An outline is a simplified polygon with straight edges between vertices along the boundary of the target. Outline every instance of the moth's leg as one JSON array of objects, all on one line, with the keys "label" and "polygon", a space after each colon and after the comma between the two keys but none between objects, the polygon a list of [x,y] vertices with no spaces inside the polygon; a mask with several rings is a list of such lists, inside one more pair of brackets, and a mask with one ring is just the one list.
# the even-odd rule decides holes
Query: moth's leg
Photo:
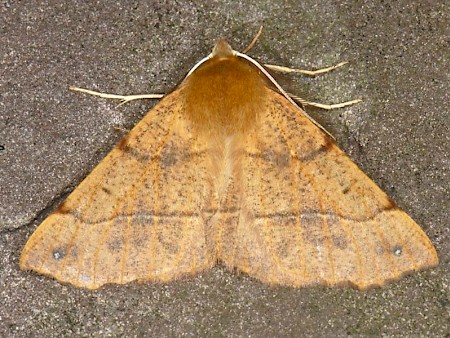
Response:
[{"label": "moth's leg", "polygon": [[[342,62],[332,66],[312,71],[308,70],[296,69],[282,66],[266,64],[266,67],[272,70],[277,71],[284,73],[299,73],[304,74],[310,76],[314,76],[325,73],[329,72],[344,65],[348,63],[348,61]],[[326,110],[330,110],[344,107],[352,105],[358,103],[362,101],[361,99],[357,99],[335,104],[325,104],[309,101],[306,100],[298,96],[289,93],[290,97],[304,106],[312,106]]]},{"label": "moth's leg", "polygon": [[326,110],[330,110],[344,107],[352,105],[358,103],[362,101],[362,99],[357,99],[344,102],[335,104],[325,104],[309,101],[295,95],[289,93],[289,96],[294,100],[300,103],[301,105],[306,106],[312,106]]},{"label": "moth's leg", "polygon": [[75,91],[85,93],[87,94],[96,96],[109,99],[117,99],[122,101],[118,106],[134,100],[147,99],[158,99],[162,98],[165,94],[154,94],[132,95],[120,95],[105,93],[98,92],[81,88],[72,86],[70,86],[69,89]]},{"label": "moth's leg", "polygon": [[246,53],[252,49],[256,43],[262,32],[263,28],[261,25],[257,33],[253,39],[250,43],[242,52],[242,53]]},{"label": "moth's leg", "polygon": [[299,73],[313,77],[317,75],[329,72],[342,66],[350,62],[346,61],[336,64],[336,65],[312,71],[310,70],[306,70],[291,68],[283,66],[276,65],[266,64],[265,65],[268,69],[284,73]]}]

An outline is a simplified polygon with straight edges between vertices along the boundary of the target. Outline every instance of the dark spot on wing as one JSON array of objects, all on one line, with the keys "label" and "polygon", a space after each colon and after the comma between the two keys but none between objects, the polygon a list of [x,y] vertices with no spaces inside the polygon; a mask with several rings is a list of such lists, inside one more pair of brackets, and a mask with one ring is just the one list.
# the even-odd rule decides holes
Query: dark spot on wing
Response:
[{"label": "dark spot on wing", "polygon": [[392,249],[392,253],[396,256],[398,257],[402,255],[403,254],[403,250],[401,246],[394,246]]},{"label": "dark spot on wing", "polygon": [[317,246],[323,246],[325,239],[322,227],[322,220],[319,215],[309,214],[311,215],[305,214],[300,215],[300,221],[302,225],[303,229],[306,229],[302,233],[305,241]]},{"label": "dark spot on wing", "polygon": [[134,147],[131,146],[128,141],[129,141],[128,136],[123,137],[117,146],[117,148],[120,150],[124,153],[129,155],[135,158],[140,162],[144,162],[145,163],[149,161],[151,157],[147,154],[143,153]]},{"label": "dark spot on wing", "polygon": [[66,202],[64,202],[56,209],[55,213],[65,214],[69,214],[71,213],[71,209],[66,206]]},{"label": "dark spot on wing", "polygon": [[331,237],[333,245],[338,248],[343,250],[347,248],[348,244],[348,242],[345,236],[341,235],[340,236],[334,235],[331,236]]},{"label": "dark spot on wing", "polygon": [[57,260],[58,261],[62,260],[65,256],[66,252],[66,247],[58,247],[52,251],[52,255],[53,259]]},{"label": "dark spot on wing", "polygon": [[313,150],[303,156],[302,155],[299,159],[302,161],[306,161],[305,162],[313,160],[318,156],[322,155],[329,151],[332,147],[333,146],[333,142],[328,139],[328,138],[324,136],[323,139],[323,143],[320,147]]},{"label": "dark spot on wing", "polygon": [[117,146],[117,148],[123,151],[124,151],[125,148],[128,147],[128,136],[124,136],[126,137],[123,137],[120,141]]},{"label": "dark spot on wing", "polygon": [[290,159],[290,154],[286,152],[278,152],[274,150],[269,148],[264,148],[261,153],[261,156],[264,161],[269,162],[280,168],[286,167],[289,165]]},{"label": "dark spot on wing", "polygon": [[178,162],[179,158],[181,155],[182,150],[175,146],[171,143],[169,143],[164,146],[161,152],[160,157],[160,164],[161,168],[167,168],[173,166]]},{"label": "dark spot on wing", "polygon": [[385,206],[384,205],[384,210],[398,209],[396,208],[398,208],[396,204],[393,200],[388,197],[387,198],[387,202]]},{"label": "dark spot on wing", "polygon": [[124,239],[122,238],[116,238],[111,241],[109,241],[107,245],[109,250],[112,252],[117,252],[121,251],[122,248],[124,244]]}]

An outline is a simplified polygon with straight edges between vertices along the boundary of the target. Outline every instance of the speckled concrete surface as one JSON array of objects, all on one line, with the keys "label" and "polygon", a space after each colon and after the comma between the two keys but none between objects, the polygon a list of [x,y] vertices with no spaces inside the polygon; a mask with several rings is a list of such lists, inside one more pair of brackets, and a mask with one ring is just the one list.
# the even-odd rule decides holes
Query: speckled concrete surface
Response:
[{"label": "speckled concrete surface", "polygon": [[[402,1],[286,1],[250,1],[242,4],[232,1],[208,1],[196,6],[186,1],[107,1],[101,2],[26,1],[2,1],[0,5],[0,146],[0,333],[1,337],[35,337],[95,336],[102,337],[178,336],[344,336],[349,335],[450,336],[449,152],[450,50],[450,7],[447,1],[420,2]],[[25,241],[37,226],[105,155],[123,134],[121,129],[130,129],[155,103],[146,101],[136,102],[117,108],[112,102],[67,91],[68,84],[117,93],[164,92],[170,90],[196,62],[208,53],[217,38],[225,36],[236,49],[243,49],[262,23],[265,27],[263,35],[251,54],[261,60],[290,66],[319,67],[345,60],[352,61],[348,67],[313,80],[289,76],[286,84],[291,92],[301,87],[309,94],[307,98],[328,102],[364,97],[364,103],[332,112],[310,111],[312,115],[336,136],[341,147],[403,208],[422,226],[437,248],[440,260],[438,268],[409,276],[385,288],[361,292],[355,290],[318,288],[295,289],[266,286],[246,276],[228,272],[219,267],[194,278],[165,285],[136,284],[106,287],[96,292],[75,289],[18,268],[18,258]]]}]

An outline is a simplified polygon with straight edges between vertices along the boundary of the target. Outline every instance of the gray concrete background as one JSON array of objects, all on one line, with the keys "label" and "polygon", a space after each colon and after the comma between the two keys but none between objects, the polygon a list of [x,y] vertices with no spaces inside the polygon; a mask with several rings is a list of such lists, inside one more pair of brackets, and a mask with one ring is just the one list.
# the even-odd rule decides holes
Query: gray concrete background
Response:
[{"label": "gray concrete background", "polygon": [[[100,337],[179,336],[288,336],[405,335],[450,336],[449,141],[450,7],[447,1],[249,1],[242,4],[232,1],[212,1],[191,3],[187,1],[119,1],[97,2],[70,1],[2,1],[0,5],[0,145],[5,147],[0,153],[0,337],[35,337],[96,336]],[[68,84],[122,94],[169,91],[197,61],[209,53],[217,37],[226,37],[235,49],[243,49],[262,23],[265,27],[262,37],[250,54],[262,61],[306,68],[321,67],[345,60],[352,62],[344,68],[312,80],[291,75],[282,81],[288,90],[305,93],[308,99],[331,103],[363,96],[364,102],[355,106],[330,112],[309,110],[312,115],[337,137],[338,143],[368,175],[420,224],[436,246],[440,259],[438,268],[409,276],[385,288],[361,292],[350,289],[331,289],[319,287],[299,289],[266,286],[244,275],[229,272],[219,267],[191,279],[181,280],[167,285],[139,284],[106,287],[96,292],[75,289],[45,277],[18,270],[18,259],[23,245],[38,225],[111,149],[124,133],[114,127],[129,129],[155,104],[149,101],[136,102],[117,108],[113,102],[68,91]]]}]

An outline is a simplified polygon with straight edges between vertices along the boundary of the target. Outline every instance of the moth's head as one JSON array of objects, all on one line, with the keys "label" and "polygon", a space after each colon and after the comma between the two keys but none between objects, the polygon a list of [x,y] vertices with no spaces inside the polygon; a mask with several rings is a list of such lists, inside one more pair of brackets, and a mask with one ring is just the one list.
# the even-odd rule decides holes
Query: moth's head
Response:
[{"label": "moth's head", "polygon": [[235,55],[234,51],[225,39],[220,39],[216,44],[213,49],[212,53],[212,57],[222,58],[226,58],[231,57]]}]

